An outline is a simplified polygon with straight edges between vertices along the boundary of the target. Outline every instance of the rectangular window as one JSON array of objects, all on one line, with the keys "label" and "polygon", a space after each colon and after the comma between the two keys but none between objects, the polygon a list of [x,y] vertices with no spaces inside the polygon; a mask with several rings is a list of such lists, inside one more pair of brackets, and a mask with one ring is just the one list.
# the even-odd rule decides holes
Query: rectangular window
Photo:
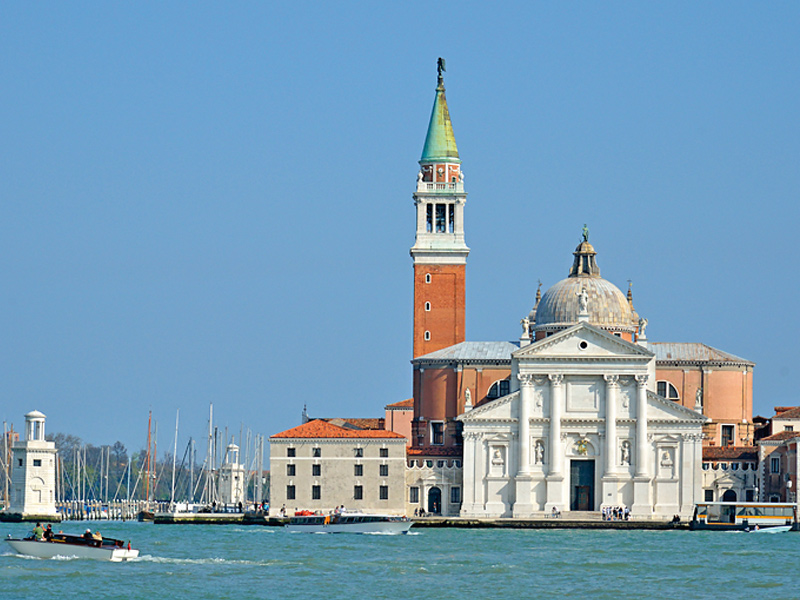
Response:
[{"label": "rectangular window", "polygon": [[389,453],[388,448],[381,448],[380,451],[380,457],[385,458],[389,456]]},{"label": "rectangular window", "polygon": [[23,459],[18,459],[18,466],[21,467],[23,466]]},{"label": "rectangular window", "polygon": [[444,445],[444,422],[431,422],[431,443],[434,445]]},{"label": "rectangular window", "polygon": [[409,503],[414,504],[419,504],[419,487],[413,486],[409,488]]},{"label": "rectangular window", "polygon": [[293,485],[288,485],[286,489],[286,496],[287,500],[294,500],[296,499],[295,492],[295,486]]},{"label": "rectangular window", "polygon": [[451,490],[451,496],[450,500],[452,504],[457,504],[461,502],[461,491],[460,487],[452,487]]},{"label": "rectangular window", "polygon": [[746,496],[745,501],[748,502],[753,502],[755,501],[754,494],[754,490],[752,489],[747,489],[745,493]]},{"label": "rectangular window", "polygon": [[355,464],[354,467],[354,476],[359,477],[363,476],[363,465],[361,464]]},{"label": "rectangular window", "polygon": [[734,440],[734,425],[722,425],[721,428],[722,437],[721,438],[721,446],[724,447],[728,446],[732,444]]},{"label": "rectangular window", "polygon": [[321,498],[321,486],[317,485],[313,485],[315,486],[312,486],[312,500],[320,500]]},{"label": "rectangular window", "polygon": [[287,476],[292,477],[296,475],[296,465],[292,464],[287,464]]},{"label": "rectangular window", "polygon": [[296,449],[294,448],[287,448],[287,457],[295,457],[296,455]]},{"label": "rectangular window", "polygon": [[794,429],[792,425],[786,425],[784,428],[785,431],[792,432],[794,431]]},{"label": "rectangular window", "polygon": [[321,448],[317,447],[315,447],[312,452],[312,456],[316,458],[321,457]]},{"label": "rectangular window", "polygon": [[357,500],[362,500],[363,498],[363,486],[359,485],[355,485],[357,486],[354,486],[354,499]]},{"label": "rectangular window", "polygon": [[449,233],[454,233],[454,204],[448,204],[448,229]]},{"label": "rectangular window", "polygon": [[363,457],[363,448],[355,448],[354,451],[354,456],[358,458]]},{"label": "rectangular window", "polygon": [[33,466],[36,467],[41,467],[41,459],[33,459]]},{"label": "rectangular window", "polygon": [[771,457],[771,473],[776,474],[776,473],[780,473],[780,458],[778,457]]},{"label": "rectangular window", "polygon": [[315,465],[312,465],[312,476],[321,476],[321,465],[317,464],[313,464]]},{"label": "rectangular window", "polygon": [[433,205],[429,204],[426,207],[426,215],[427,219],[426,224],[426,232],[433,232]]},{"label": "rectangular window", "polygon": [[389,496],[389,490],[388,486],[380,486],[379,489],[379,499],[382,500],[388,500]]},{"label": "rectangular window", "polygon": [[380,465],[380,469],[379,473],[381,477],[388,477],[388,465]]}]

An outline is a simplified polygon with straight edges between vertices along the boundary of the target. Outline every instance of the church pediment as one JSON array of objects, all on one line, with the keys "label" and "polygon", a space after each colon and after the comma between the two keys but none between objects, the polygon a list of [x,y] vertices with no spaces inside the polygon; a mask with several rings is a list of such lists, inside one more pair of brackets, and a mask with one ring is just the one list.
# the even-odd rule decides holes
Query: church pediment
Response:
[{"label": "church pediment", "polygon": [[589,360],[629,359],[638,362],[647,362],[653,358],[654,354],[643,347],[629,342],[621,338],[586,323],[580,323],[570,328],[521,348],[512,354],[513,358],[520,361],[543,359],[567,359],[580,361]]},{"label": "church pediment", "polygon": [[648,392],[648,409],[647,413],[649,421],[695,421],[699,423],[709,422],[709,418],[695,411],[682,406],[676,402],[664,398],[652,392]]},{"label": "church pediment", "polygon": [[465,422],[469,422],[487,419],[499,419],[508,420],[517,417],[512,412],[516,413],[516,402],[519,397],[519,391],[517,391],[475,408],[468,412],[462,414],[456,419]]}]

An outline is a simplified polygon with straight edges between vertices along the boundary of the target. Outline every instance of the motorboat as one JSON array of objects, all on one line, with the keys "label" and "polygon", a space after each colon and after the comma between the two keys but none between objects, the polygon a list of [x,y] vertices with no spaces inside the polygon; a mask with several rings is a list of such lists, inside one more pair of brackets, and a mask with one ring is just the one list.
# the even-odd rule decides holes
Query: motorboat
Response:
[{"label": "motorboat", "polygon": [[90,540],[80,535],[58,533],[53,535],[51,540],[37,540],[33,537],[18,539],[13,538],[9,535],[6,541],[17,554],[39,558],[69,557],[86,558],[116,562],[123,562],[138,557],[139,550],[130,548],[130,543],[126,544],[121,540],[107,538]]},{"label": "motorboat", "polygon": [[413,523],[407,517],[387,514],[371,514],[360,512],[341,512],[328,515],[316,514],[309,511],[301,511],[292,516],[285,529],[292,533],[304,532],[309,533],[351,533],[374,534],[407,534]]},{"label": "motorboat", "polygon": [[791,525],[783,525],[785,526],[761,527],[756,526],[754,529],[749,530],[749,533],[772,533],[770,534],[788,532],[792,529]]}]

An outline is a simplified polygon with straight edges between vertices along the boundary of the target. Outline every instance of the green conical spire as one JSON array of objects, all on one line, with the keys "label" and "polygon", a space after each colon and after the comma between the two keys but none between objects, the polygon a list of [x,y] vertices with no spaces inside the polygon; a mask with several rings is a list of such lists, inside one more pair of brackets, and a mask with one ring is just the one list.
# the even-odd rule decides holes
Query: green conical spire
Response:
[{"label": "green conical spire", "polygon": [[438,69],[438,82],[435,99],[428,130],[420,162],[444,160],[444,161],[460,163],[459,156],[454,136],[445,94],[442,72],[444,68],[444,61],[439,58]]}]

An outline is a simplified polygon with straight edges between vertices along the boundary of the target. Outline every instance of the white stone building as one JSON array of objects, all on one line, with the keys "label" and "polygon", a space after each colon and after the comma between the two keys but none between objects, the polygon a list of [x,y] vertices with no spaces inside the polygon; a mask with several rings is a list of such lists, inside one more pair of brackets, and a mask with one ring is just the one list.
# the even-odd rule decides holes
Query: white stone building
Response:
[{"label": "white stone building", "polygon": [[9,507],[4,511],[6,517],[17,518],[24,520],[53,520],[58,518],[55,502],[56,484],[56,459],[57,451],[54,443],[45,440],[45,414],[35,410],[25,415],[26,424],[24,441],[18,441],[13,444],[13,471],[11,485],[11,495]]},{"label": "white stone building", "polygon": [[220,498],[220,502],[224,505],[237,505],[244,502],[245,496],[244,490],[245,474],[245,470],[243,465],[239,463],[239,448],[236,444],[232,443],[228,445],[225,459],[220,468],[219,490]]}]

